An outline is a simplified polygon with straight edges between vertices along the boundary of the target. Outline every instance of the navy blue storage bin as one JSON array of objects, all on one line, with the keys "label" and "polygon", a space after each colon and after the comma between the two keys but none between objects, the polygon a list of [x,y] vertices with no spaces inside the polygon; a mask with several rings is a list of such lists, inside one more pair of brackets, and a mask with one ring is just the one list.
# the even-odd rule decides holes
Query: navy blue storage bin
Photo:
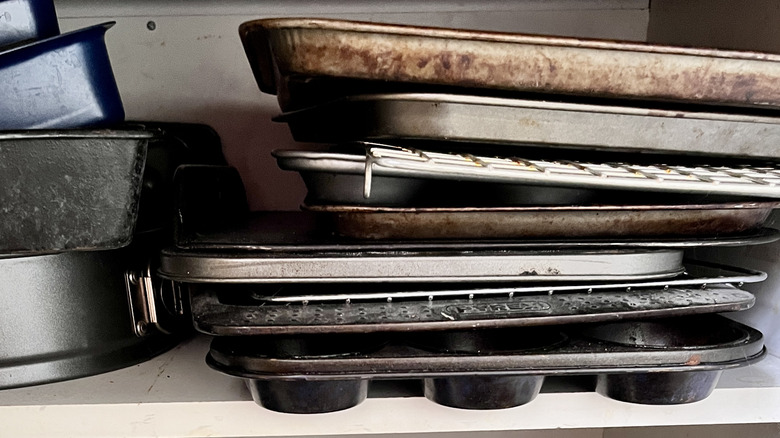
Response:
[{"label": "navy blue storage bin", "polygon": [[60,33],[55,9],[52,0],[0,0],[0,47],[2,47],[24,41],[44,39],[55,36]]},{"label": "navy blue storage bin", "polygon": [[0,52],[0,129],[58,129],[112,124],[124,120],[124,110],[110,63],[104,39],[105,32],[115,23],[110,22],[67,33],[62,35],[20,46]]}]

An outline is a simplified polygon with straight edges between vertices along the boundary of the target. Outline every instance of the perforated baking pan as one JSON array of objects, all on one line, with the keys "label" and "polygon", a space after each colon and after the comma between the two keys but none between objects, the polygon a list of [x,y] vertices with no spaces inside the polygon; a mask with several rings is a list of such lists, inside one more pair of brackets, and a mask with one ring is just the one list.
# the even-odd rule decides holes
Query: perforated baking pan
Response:
[{"label": "perforated baking pan", "polygon": [[[283,110],[298,108],[340,96],[370,92],[382,92],[408,84],[449,86],[467,89],[499,90],[595,97],[705,103],[710,104],[765,107],[777,107],[780,103],[780,92],[775,85],[780,78],[780,56],[771,54],[660,46],[636,43],[405,26],[308,18],[281,18],[251,21],[241,25],[239,32],[256,79],[262,91],[278,95]],[[345,79],[334,84],[331,79]]]},{"label": "perforated baking pan", "polygon": [[658,280],[655,285],[584,283],[563,287],[559,284],[486,286],[463,284],[440,286],[417,284],[404,288],[370,284],[356,286],[338,285],[327,287],[273,285],[264,288],[247,286],[190,285],[191,305],[195,327],[204,333],[220,336],[232,336],[292,334],[396,332],[458,329],[473,327],[509,327],[565,324],[746,310],[753,305],[755,297],[720,278],[706,284],[707,278],[698,278],[702,284],[688,284],[670,279],[666,285]]}]

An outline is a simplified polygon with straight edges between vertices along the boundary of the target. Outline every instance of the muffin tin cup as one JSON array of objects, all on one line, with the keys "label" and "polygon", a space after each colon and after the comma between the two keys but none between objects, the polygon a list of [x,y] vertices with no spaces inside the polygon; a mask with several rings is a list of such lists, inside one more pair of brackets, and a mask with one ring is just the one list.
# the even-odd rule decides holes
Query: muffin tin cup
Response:
[{"label": "muffin tin cup", "polygon": [[650,373],[615,374],[598,375],[596,391],[600,394],[612,399],[632,403],[654,405],[664,405],[685,404],[700,401],[709,396],[715,388],[722,371],[713,371]]},{"label": "muffin tin cup", "polygon": [[458,377],[436,378],[424,379],[424,389],[425,397],[439,404],[456,408],[478,410],[501,409],[523,405],[531,401],[539,394],[544,380],[544,376],[456,376]]},{"label": "muffin tin cup", "polygon": [[368,388],[368,380],[360,379],[333,380],[327,381],[287,380],[255,380],[251,379],[246,381],[254,401],[261,406],[274,411],[286,413],[303,413],[307,414],[332,412],[346,409],[356,406],[366,399]]}]

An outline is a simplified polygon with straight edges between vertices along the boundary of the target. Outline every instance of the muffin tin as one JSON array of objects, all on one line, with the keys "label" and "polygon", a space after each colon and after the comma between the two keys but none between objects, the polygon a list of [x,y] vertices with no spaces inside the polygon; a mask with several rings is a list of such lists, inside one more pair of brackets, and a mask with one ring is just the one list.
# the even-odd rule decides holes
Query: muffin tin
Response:
[{"label": "muffin tin", "polygon": [[[213,340],[207,361],[210,366],[225,373],[247,379],[256,402],[271,409],[284,412],[313,413],[344,409],[359,403],[365,396],[365,381],[395,378],[424,379],[426,397],[438,403],[466,409],[493,409],[515,406],[531,401],[538,393],[545,376],[574,375],[598,375],[597,392],[616,400],[645,404],[677,404],[694,402],[706,398],[714,388],[722,371],[751,364],[765,355],[761,332],[718,315],[701,315],[678,318],[568,326],[431,332],[373,338],[349,352],[344,351],[341,335],[313,335],[305,340],[318,348],[312,352],[299,349],[292,352],[279,351],[278,342],[284,337],[220,337]],[[316,403],[308,404],[313,390],[318,398]]]}]

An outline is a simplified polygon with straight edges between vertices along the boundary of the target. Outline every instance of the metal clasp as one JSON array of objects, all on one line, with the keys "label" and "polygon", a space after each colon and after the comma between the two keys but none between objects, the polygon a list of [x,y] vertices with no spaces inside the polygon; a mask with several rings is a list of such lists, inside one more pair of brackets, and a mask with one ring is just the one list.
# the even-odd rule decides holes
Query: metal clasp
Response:
[{"label": "metal clasp", "polygon": [[143,270],[131,270],[125,273],[125,281],[133,330],[138,337],[143,337],[150,334],[155,330],[168,334],[175,332],[177,327],[181,325],[185,310],[180,287],[172,281],[161,280],[152,275],[151,262]]}]

